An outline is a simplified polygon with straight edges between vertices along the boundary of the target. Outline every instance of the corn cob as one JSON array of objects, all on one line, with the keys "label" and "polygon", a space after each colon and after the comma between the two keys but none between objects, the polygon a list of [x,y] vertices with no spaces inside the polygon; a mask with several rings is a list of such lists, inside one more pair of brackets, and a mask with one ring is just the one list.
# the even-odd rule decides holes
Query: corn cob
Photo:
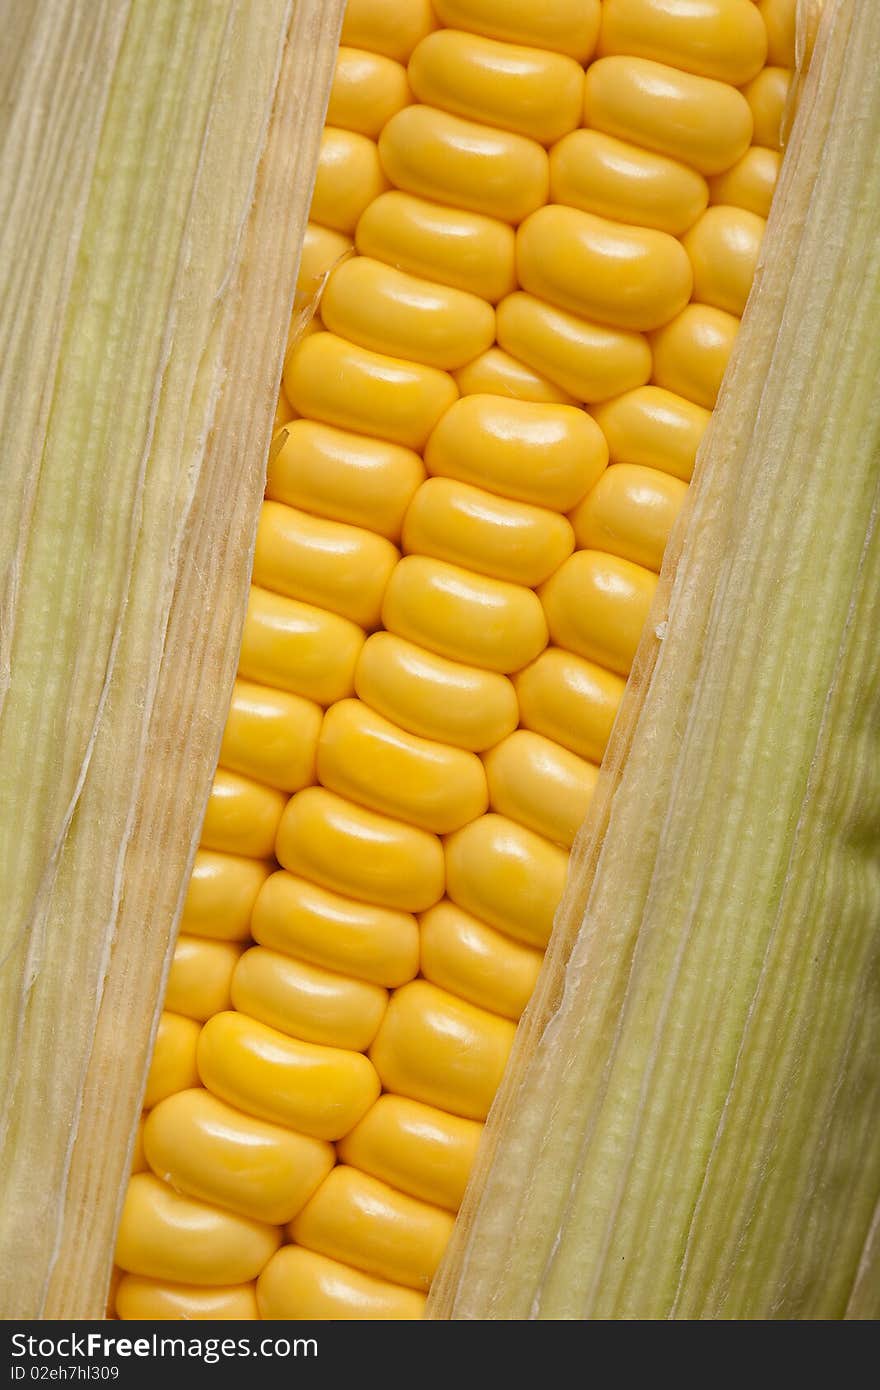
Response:
[{"label": "corn cob", "polygon": [[459,1],[427,6],[353,4],[346,17],[299,284],[305,301],[321,290],[319,330],[294,342],[287,358],[239,671],[147,1088],[143,1149],[119,1231],[119,1316],[420,1316],[519,1017],[532,988],[564,883],[568,851],[587,806],[676,517],[748,293],[775,178],[791,49],[777,5],[766,25],[752,0],[721,0],[690,21],[646,0],[606,0],[604,7]]}]

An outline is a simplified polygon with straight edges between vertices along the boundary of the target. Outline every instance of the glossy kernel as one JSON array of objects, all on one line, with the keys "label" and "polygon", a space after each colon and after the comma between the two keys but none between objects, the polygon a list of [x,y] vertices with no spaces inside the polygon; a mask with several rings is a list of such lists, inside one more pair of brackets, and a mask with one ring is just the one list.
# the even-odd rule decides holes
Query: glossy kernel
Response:
[{"label": "glossy kernel", "polygon": [[556,843],[569,849],[586,814],[598,776],[598,768],[547,738],[521,728],[484,756],[492,809]]},{"label": "glossy kernel", "polygon": [[121,1279],[116,1294],[116,1309],[119,1319],[125,1321],[172,1321],[259,1320],[254,1283],[213,1288],[154,1280],[126,1273]]},{"label": "glossy kernel", "polygon": [[488,805],[485,775],[481,762],[473,753],[415,736],[392,723],[358,699],[336,703],[326,714],[318,754],[319,779],[325,788],[379,811],[438,834],[448,833],[484,812]]},{"label": "glossy kernel", "polygon": [[412,99],[406,72],[402,64],[381,54],[343,45],[339,48],[326,116],[327,125],[357,132],[372,139],[376,139],[387,120]]},{"label": "glossy kernel", "polygon": [[357,694],[365,703],[411,733],[473,751],[486,749],[515,728],[518,719],[517,702],[513,684],[503,675],[449,660],[385,631],[372,635],[363,649],[356,673]]},{"label": "glossy kernel", "polygon": [[373,1040],[387,1005],[387,992],[380,986],[339,974],[261,946],[256,946],[241,956],[232,981],[232,1005],[240,1012],[301,1040],[363,1052]]},{"label": "glossy kernel", "polygon": [[339,265],[328,280],[321,306],[323,321],[331,331],[366,348],[451,371],[462,366],[493,344],[495,333],[494,309],[477,295],[414,276],[362,254]]},{"label": "glossy kernel", "polygon": [[624,690],[624,682],[621,677],[580,657],[556,647],[550,647],[530,666],[516,676],[515,682],[523,727],[542,735],[595,764],[601,762]]},{"label": "glossy kernel", "polygon": [[403,542],[406,552],[431,556],[501,579],[533,588],[557,568],[574,548],[574,534],[568,521],[553,511],[502,498],[453,479],[435,476],[422,485],[412,502],[404,525]]},{"label": "glossy kernel", "polygon": [[798,6],[793,0],[760,0],[757,7],[765,24],[768,40],[767,60],[769,64],[781,65],[790,69],[794,67],[795,59],[796,16]]},{"label": "glossy kernel", "polygon": [[512,499],[554,510],[569,511],[596,482],[607,464],[607,446],[601,433],[589,416],[572,407],[501,398],[491,395],[473,395],[461,398],[443,417],[429,439],[424,458],[430,474],[454,478]]},{"label": "glossy kernel", "polygon": [[242,857],[218,853],[200,848],[196,853],[181,920],[181,931],[191,935],[225,941],[241,941],[248,937],[251,912],[261,887],[271,871],[269,865]]},{"label": "glossy kernel", "polygon": [[605,0],[598,49],[599,55],[624,54],[657,60],[696,74],[739,86],[755,75],[765,61],[767,45],[766,31],[752,0],[701,0],[698,5],[677,6],[666,0]]},{"label": "glossy kernel", "polygon": [[237,678],[221,744],[220,763],[227,768],[291,793],[314,780],[315,754],[322,715],[318,705],[299,696],[264,685]]},{"label": "glossy kernel", "polygon": [[667,390],[650,384],[593,407],[591,414],[599,425],[607,442],[612,463],[637,464],[662,471],[686,482],[691,479],[700,442],[710,418],[709,410]]},{"label": "glossy kernel", "polygon": [[768,216],[781,164],[781,154],[777,151],[754,145],[729,170],[710,181],[710,199],[713,204],[724,204],[743,208],[763,218]]},{"label": "glossy kernel", "polygon": [[490,813],[446,839],[447,895],[458,906],[507,935],[529,946],[544,948],[549,939],[556,910],[564,888],[568,865],[568,853],[534,832],[500,815]]},{"label": "glossy kernel", "polygon": [[688,258],[677,239],[654,229],[628,226],[570,207],[550,203],[524,220],[517,233],[517,267],[521,287],[530,293],[577,315],[619,328],[644,331],[659,327],[680,311],[690,299],[692,275]]},{"label": "glossy kernel", "polygon": [[782,145],[784,119],[791,81],[791,71],[783,67],[770,66],[765,68],[749,83],[744,92],[752,112],[754,123],[753,144],[778,151]]},{"label": "glossy kernel", "polygon": [[300,1134],[242,1113],[202,1088],[183,1091],[163,1101],[149,1115],[145,1129],[145,1150],[153,1171],[176,1190],[257,1221],[280,1224],[292,1220],[333,1166],[335,1155],[330,1143]]},{"label": "glossy kernel", "polygon": [[572,397],[549,380],[495,346],[454,374],[460,395],[486,394],[539,403],[551,403],[572,404]]},{"label": "glossy kernel", "polygon": [[537,6],[533,0],[437,0],[434,7],[441,22],[446,26],[486,35],[494,38],[548,49],[568,54],[582,62],[592,55],[599,29],[600,15],[600,0],[544,0]]},{"label": "glossy kernel", "polygon": [[240,947],[237,942],[219,941],[181,934],[177,939],[164,1001],[166,1009],[201,1022],[229,1006],[231,979],[240,954]]},{"label": "glossy kernel", "polygon": [[421,979],[395,991],[370,1054],[386,1090],[466,1118],[484,1120],[504,1070],[515,1031],[513,1023],[458,999]]},{"label": "glossy kernel", "polygon": [[594,550],[576,551],[542,587],[540,593],[554,643],[583,657],[624,675],[628,674],[646,621],[657,583],[657,576],[639,564]]},{"label": "glossy kernel", "polygon": [[297,1244],[401,1285],[426,1292],[451,1234],[453,1219],[448,1212],[395,1190],[383,1181],[345,1165],[336,1166],[291,1225],[290,1235]]},{"label": "glossy kernel", "polygon": [[411,1289],[401,1287],[365,1274],[346,1265],[295,1245],[286,1245],[271,1258],[259,1278],[257,1286],[257,1299],[261,1317],[265,1320],[420,1320],[424,1314],[425,1296]]},{"label": "glossy kernel", "polygon": [[363,213],[357,227],[356,242],[360,255],[385,262],[409,273],[477,295],[493,303],[516,288],[514,231],[507,223],[481,213],[440,205],[395,189],[380,196]]},{"label": "glossy kernel", "polygon": [[580,129],[564,137],[550,152],[550,194],[552,202],[566,205],[616,221],[654,229],[678,236],[690,227],[707,205],[708,191],[705,179],[695,170],[680,162],[595,130]]},{"label": "glossy kernel", "polygon": [[480,1124],[404,1097],[384,1093],[353,1130],[339,1142],[338,1153],[341,1161],[383,1180],[401,1191],[454,1212],[461,1203],[482,1131]]},{"label": "glossy kernel", "polygon": [[592,491],[571,515],[579,547],[589,550],[605,551],[659,573],[668,536],[687,494],[687,484],[655,469],[630,464],[615,464],[608,468]]},{"label": "glossy kernel", "polygon": [[309,221],[305,230],[297,282],[297,290],[311,299],[319,294],[326,277],[336,264],[353,250],[353,242],[349,237]]},{"label": "glossy kernel", "polygon": [[419,101],[465,117],[516,132],[544,144],[551,144],[579,125],[583,98],[583,70],[571,57],[531,47],[518,46],[449,28],[436,31],[422,40],[411,56],[408,70],[411,86]]},{"label": "glossy kernel", "polygon": [[467,913],[448,900],[443,900],[421,917],[421,969],[426,979],[454,995],[492,1012],[518,1020],[534,988],[542,960],[540,952],[513,940]]},{"label": "glossy kernel", "polygon": [[174,1191],[151,1174],[142,1173],[131,1178],[121,1217],[117,1238],[116,1263],[128,1273],[164,1280],[210,1286],[235,1284],[254,1279],[281,1241],[279,1229],[214,1207]]},{"label": "glossy kernel", "polygon": [[677,318],[654,334],[651,341],[654,363],[654,383],[711,411],[714,406],[739,326],[739,318],[725,311],[711,306],[693,303],[687,306]]},{"label": "glossy kernel", "polygon": [[352,693],[354,666],[364,641],[363,630],[347,619],[293,599],[251,586],[239,660],[239,675],[257,682],[290,691],[323,706]]},{"label": "glossy kernel", "polygon": [[457,397],[457,389],[451,377],[435,368],[370,351],[325,332],[305,338],[290,356],[285,367],[285,389],[296,411],[306,417],[420,450],[436,422]]},{"label": "glossy kernel", "polygon": [[285,796],[279,791],[221,767],[216,771],[201,832],[201,843],[206,848],[265,860],[271,857],[278,823],[285,803]]},{"label": "glossy kernel", "polygon": [[415,918],[407,913],[348,899],[282,870],[271,875],[264,884],[254,908],[252,927],[254,939],[264,946],[299,957],[314,964],[390,988],[397,987],[412,978],[418,971],[418,930]]},{"label": "glossy kernel", "polygon": [[357,1052],[299,1041],[235,1011],[216,1015],[202,1028],[198,1051],[198,1065],[202,1083],[218,1098],[256,1118],[283,1125],[320,1140],[335,1140],[355,1125],[379,1095],[379,1081],[369,1059]]},{"label": "glossy kernel", "polygon": [[706,211],[686,236],[683,243],[692,264],[694,275],[694,297],[699,301],[736,315],[743,313],[753,282],[765,226],[764,220],[745,210],[733,207],[713,206]]},{"label": "glossy kernel", "polygon": [[385,587],[400,554],[388,540],[368,530],[314,516],[282,503],[267,500],[261,508],[257,531],[253,573],[254,583],[264,588],[327,609],[368,629],[378,624]]},{"label": "glossy kernel", "polygon": [[340,233],[352,234],[365,207],[388,187],[375,142],[356,132],[326,126],[322,133],[310,213],[310,220]]},{"label": "glossy kernel", "polygon": [[599,59],[591,65],[586,75],[584,124],[688,164],[704,175],[719,174],[743,155],[752,137],[752,116],[747,100],[737,89],[715,79],[694,75],[642,57],[612,56]]},{"label": "glossy kernel", "polygon": [[383,54],[404,63],[417,43],[436,26],[430,0],[347,0],[343,20],[341,42],[345,45]]},{"label": "glossy kernel", "polygon": [[422,911],[439,899],[443,890],[443,855],[440,843],[433,834],[356,805],[322,788],[314,787],[297,794],[289,801],[279,827],[276,854],[284,867],[338,893],[378,905],[413,912]]},{"label": "glossy kernel", "polygon": [[379,140],[379,153],[387,176],[395,186],[410,193],[515,224],[546,201],[549,175],[546,152],[538,143],[523,136],[466,120],[430,106],[412,105],[398,112],[385,126]]},{"label": "glossy kernel", "polygon": [[504,673],[514,672],[535,658],[547,642],[547,624],[531,589],[478,575],[458,566],[420,556],[406,556],[396,568],[386,591],[382,615],[384,627],[401,638],[423,645],[445,657]]},{"label": "glossy kernel", "polygon": [[333,520],[367,528],[394,542],[398,538],[407,506],[425,475],[421,460],[415,452],[400,445],[355,434],[309,420],[299,419],[288,424],[284,438],[268,463],[267,497]]},{"label": "glossy kernel", "polygon": [[576,400],[590,403],[600,401],[647,382],[651,372],[651,353],[647,342],[641,334],[591,323],[525,293],[517,292],[504,299],[497,307],[497,332],[499,345],[514,357],[523,361],[569,393]]}]

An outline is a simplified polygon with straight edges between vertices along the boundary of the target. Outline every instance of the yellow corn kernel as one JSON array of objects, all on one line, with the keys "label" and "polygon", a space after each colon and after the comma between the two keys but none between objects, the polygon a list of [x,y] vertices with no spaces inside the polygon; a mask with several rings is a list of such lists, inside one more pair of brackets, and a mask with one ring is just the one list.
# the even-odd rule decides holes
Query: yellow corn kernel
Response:
[{"label": "yellow corn kernel", "polygon": [[279,1250],[268,1262],[257,1283],[257,1299],[261,1317],[265,1320],[421,1320],[424,1314],[425,1296],[412,1290],[377,1279],[301,1247],[289,1245]]},{"label": "yellow corn kernel", "polygon": [[673,321],[652,335],[651,344],[654,362],[653,380],[657,384],[709,410],[714,407],[721,383],[739,326],[739,318],[725,311],[708,305],[692,303]]},{"label": "yellow corn kernel", "polygon": [[377,1098],[381,1086],[371,1061],[357,1052],[299,1041],[235,1011],[215,1015],[202,1029],[198,1051],[198,1064],[202,1082],[215,1096],[249,1115],[289,1127],[317,1139],[336,1140],[353,1127]]},{"label": "yellow corn kernel", "polygon": [[344,14],[341,40],[342,44],[382,54],[405,64],[414,46],[436,25],[430,0],[347,0]]},{"label": "yellow corn kernel", "polygon": [[282,792],[222,768],[217,768],[201,832],[201,843],[206,848],[261,859],[271,858],[278,824],[286,800]]},{"label": "yellow corn kernel", "polygon": [[392,190],[380,196],[365,210],[357,226],[356,243],[360,254],[396,266],[405,271],[479,296],[493,303],[515,288],[515,233],[508,224],[482,214],[439,205],[397,190]]},{"label": "yellow corn kernel", "polygon": [[285,364],[285,388],[292,403],[301,415],[420,450],[438,419],[457,397],[457,389],[450,375],[431,367],[368,351],[327,332],[315,334],[301,342]]},{"label": "yellow corn kernel", "polygon": [[377,626],[385,587],[400,554],[387,539],[365,529],[313,516],[282,503],[267,500],[261,508],[257,532],[252,581],[266,589],[328,609],[365,628]]},{"label": "yellow corn kernel", "polygon": [[740,86],[754,76],[765,61],[767,44],[765,27],[751,0],[701,0],[698,5],[674,6],[663,0],[605,0],[598,49],[599,55],[624,54],[657,60],[699,75]]},{"label": "yellow corn kernel", "polygon": [[165,1010],[160,1016],[143,1099],[143,1109],[149,1110],[170,1094],[198,1084],[197,1049],[201,1025],[191,1018]]},{"label": "yellow corn kernel", "polygon": [[224,767],[288,792],[296,791],[314,780],[315,754],[322,716],[320,707],[313,702],[293,694],[237,678],[221,744],[220,761]]},{"label": "yellow corn kernel", "polygon": [[238,1011],[302,1040],[363,1052],[369,1047],[381,1022],[387,1003],[387,991],[378,985],[331,972],[261,946],[257,946],[245,952],[239,961],[232,983],[232,1003]]},{"label": "yellow corn kernel", "polygon": [[407,556],[397,565],[387,589],[381,617],[386,630],[430,649],[441,655],[503,673],[514,672],[535,658],[547,643],[547,625],[539,604],[530,589],[475,574],[458,566],[420,556]]},{"label": "yellow corn kernel", "polygon": [[547,154],[537,142],[520,135],[463,119],[433,107],[413,104],[397,113],[383,129],[378,146],[383,168],[395,186],[415,195],[516,224],[546,201],[549,176]]},{"label": "yellow corn kernel", "polygon": [[357,132],[372,139],[376,139],[387,120],[411,100],[406,71],[402,64],[383,55],[348,46],[340,46],[326,115],[327,125]]},{"label": "yellow corn kernel", "polygon": [[278,831],[276,855],[284,867],[338,893],[381,906],[416,912],[426,909],[439,899],[443,890],[443,852],[438,838],[427,832],[359,806],[317,786],[296,794],[289,802]]},{"label": "yellow corn kernel", "polygon": [[338,262],[352,251],[353,243],[351,239],[339,233],[310,221],[305,230],[297,283],[297,289],[310,297],[316,296],[320,291],[325,278]]},{"label": "yellow corn kernel", "polygon": [[338,1154],[341,1161],[381,1179],[403,1192],[455,1212],[461,1203],[482,1131],[480,1124],[404,1097],[384,1093],[353,1130],[339,1142]]},{"label": "yellow corn kernel", "polygon": [[694,222],[707,205],[708,190],[705,178],[685,164],[594,130],[580,129],[568,134],[550,152],[550,195],[553,203],[566,205],[622,223],[629,223],[679,236]]},{"label": "yellow corn kernel", "polygon": [[490,304],[473,294],[414,276],[362,254],[339,265],[329,278],[322,301],[322,316],[329,330],[366,348],[451,371],[465,364],[493,344],[495,333],[495,314]]},{"label": "yellow corn kernel", "polygon": [[669,321],[689,301],[692,285],[691,266],[679,242],[668,234],[648,228],[626,226],[571,207],[550,204],[533,213],[520,227],[517,234],[517,270],[522,289],[573,313],[618,328],[646,331]]},{"label": "yellow corn kernel", "polygon": [[[448,900],[444,900],[421,917],[421,971],[427,980],[452,994],[490,1011],[518,1020],[534,988],[542,960],[540,952],[516,942],[465,912]],[[367,1125],[372,1111],[360,1124]]]},{"label": "yellow corn kernel", "polygon": [[240,941],[248,938],[251,913],[259,891],[271,871],[269,865],[245,858],[199,849],[196,855],[181,918],[181,931],[190,935],[225,941]]},{"label": "yellow corn kernel", "polygon": [[593,417],[599,425],[607,442],[612,463],[632,463],[659,470],[687,482],[692,476],[698,448],[710,416],[709,410],[657,386],[648,385],[591,408]]},{"label": "yellow corn kernel", "polygon": [[515,1034],[513,1023],[456,998],[424,980],[415,980],[394,993],[370,1054],[385,1089],[469,1119],[484,1120],[500,1081]]},{"label": "yellow corn kernel", "polygon": [[594,550],[577,551],[542,587],[540,593],[554,643],[623,675],[628,674],[646,621],[657,583],[657,576],[640,565]]},{"label": "yellow corn kernel", "polygon": [[747,100],[737,89],[714,79],[691,74],[645,58],[624,56],[603,57],[591,65],[586,74],[584,124],[688,164],[704,175],[719,174],[740,158],[751,141],[752,117]]},{"label": "yellow corn kernel", "polygon": [[542,735],[595,764],[601,762],[623,693],[624,683],[620,676],[559,648],[550,647],[531,665],[517,675],[514,682],[519,702],[521,721],[524,727]]},{"label": "yellow corn kernel", "polygon": [[579,547],[608,552],[659,573],[669,533],[687,494],[687,484],[655,469],[631,464],[615,464],[608,468],[592,491],[571,515]]},{"label": "yellow corn kernel", "polygon": [[153,1172],[176,1190],[251,1219],[276,1225],[290,1221],[308,1200],[333,1166],[336,1157],[332,1145],[322,1140],[301,1135],[235,1110],[200,1087],[168,1097],[149,1114],[145,1129],[145,1149]]},{"label": "yellow corn kernel", "polygon": [[267,879],[254,906],[252,926],[254,939],[264,946],[298,956],[317,965],[390,988],[397,987],[414,977],[418,970],[418,928],[413,915],[344,898],[281,870]]},{"label": "yellow corn kernel", "polygon": [[406,508],[425,475],[419,455],[403,446],[350,433],[312,421],[299,419],[287,426],[286,436],[273,456],[268,468],[267,497],[342,522],[364,527],[394,541],[399,537]]},{"label": "yellow corn kernel", "polygon": [[766,223],[764,219],[740,208],[713,206],[708,209],[685,237],[683,243],[692,264],[694,276],[694,296],[699,301],[737,315],[742,314],[751,289]]},{"label": "yellow corn kernel", "polygon": [[543,0],[539,6],[532,0],[435,0],[434,7],[441,22],[448,27],[486,35],[495,38],[565,53],[583,62],[592,55],[599,30],[600,14],[600,0]]},{"label": "yellow corn kernel", "polygon": [[353,234],[360,216],[369,203],[388,187],[376,143],[365,136],[353,131],[326,126],[322,133],[310,214],[311,220],[323,226],[344,234]]},{"label": "yellow corn kernel", "polygon": [[439,835],[458,828],[487,810],[488,798],[484,769],[477,755],[436,741],[429,741],[401,729],[358,699],[336,703],[328,712],[323,725],[318,755],[319,778],[325,789]]},{"label": "yellow corn kernel", "polygon": [[144,1152],[143,1141],[143,1136],[146,1116],[142,1114],[139,1118],[134,1141],[130,1169],[130,1174],[146,1171],[149,1166]]},{"label": "yellow corn kernel", "polygon": [[254,681],[287,690],[325,706],[350,694],[353,688],[354,669],[364,640],[364,633],[358,626],[343,617],[251,585],[239,659],[239,674]]},{"label": "yellow corn kernel", "polygon": [[429,439],[425,455],[426,467],[431,474],[455,478],[509,498],[559,511],[569,511],[593,485],[606,466],[608,454],[604,438],[589,416],[572,407],[501,398],[490,395],[473,395],[461,398],[443,417]]},{"label": "yellow corn kernel", "polygon": [[539,403],[552,403],[571,404],[573,398],[549,380],[513,358],[498,347],[493,347],[453,375],[461,396],[486,394]]},{"label": "yellow corn kernel", "polygon": [[117,1316],[122,1320],[144,1321],[259,1320],[254,1283],[216,1288],[211,1288],[158,1281],[127,1274],[120,1281],[116,1297]]},{"label": "yellow corn kernel", "polygon": [[597,767],[539,734],[521,728],[484,756],[492,809],[556,843],[569,849],[586,814],[598,775]]},{"label": "yellow corn kernel", "polygon": [[523,361],[561,387],[578,401],[594,403],[644,384],[651,374],[651,353],[647,342],[640,334],[590,323],[524,293],[518,292],[508,296],[497,307],[496,327],[499,344],[514,357]]},{"label": "yellow corn kernel", "polygon": [[530,47],[517,46],[453,29],[442,29],[426,37],[413,52],[408,69],[410,83],[419,102],[527,136],[547,146],[580,124],[583,99],[583,69],[570,57]]},{"label": "yellow corn kernel", "polygon": [[214,1207],[177,1192],[151,1174],[139,1174],[131,1179],[122,1212],[117,1238],[116,1262],[125,1272],[157,1279],[208,1286],[238,1284],[255,1278],[280,1243],[281,1233],[277,1228]]},{"label": "yellow corn kernel", "polygon": [[448,561],[502,580],[533,587],[549,576],[574,549],[574,534],[568,521],[556,512],[503,498],[449,478],[432,477],[419,489],[407,513],[402,540],[406,551]]},{"label": "yellow corn kernel", "polygon": [[357,693],[366,704],[411,733],[477,752],[491,746],[517,726],[518,716],[516,694],[510,681],[502,675],[448,660],[389,633],[379,632],[369,638],[363,649],[355,677]]},{"label": "yellow corn kernel", "polygon": [[451,1233],[454,1218],[449,1213],[397,1191],[384,1182],[346,1165],[336,1166],[290,1226],[290,1235],[297,1244],[398,1284],[427,1292]]},{"label": "yellow corn kernel", "polygon": [[241,952],[238,943],[180,935],[176,943],[164,1001],[166,1009],[202,1022],[229,1006],[232,975]]},{"label": "yellow corn kernel", "polygon": [[795,42],[797,5],[794,0],[760,0],[757,7],[765,24],[768,42],[767,63],[784,66],[793,69],[795,60]]},{"label": "yellow corn kernel", "polygon": [[779,150],[782,144],[782,126],[792,75],[790,70],[781,67],[767,66],[748,85],[744,91],[753,115],[754,126],[753,145]]},{"label": "yellow corn kernel", "polygon": [[273,437],[277,431],[294,418],[294,411],[284,391],[282,386],[279,391],[273,423]]},{"label": "yellow corn kernel", "polygon": [[569,858],[563,850],[532,831],[500,815],[489,813],[446,839],[447,893],[454,903],[476,917],[526,945],[543,948],[549,939],[555,913],[564,888]]},{"label": "yellow corn kernel", "polygon": [[777,151],[754,145],[729,170],[713,179],[710,184],[710,199],[713,204],[731,205],[745,209],[765,219],[768,215],[781,164],[781,154]]}]

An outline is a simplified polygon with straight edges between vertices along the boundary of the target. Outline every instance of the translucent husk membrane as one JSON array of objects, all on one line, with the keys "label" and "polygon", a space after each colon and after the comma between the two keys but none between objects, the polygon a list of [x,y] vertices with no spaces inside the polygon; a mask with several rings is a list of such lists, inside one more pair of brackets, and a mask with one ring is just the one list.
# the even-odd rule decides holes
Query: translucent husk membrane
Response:
[{"label": "translucent husk membrane", "polygon": [[880,478],[880,7],[855,0],[827,0],[754,287],[687,509],[670,547],[655,608],[615,732],[590,816],[576,843],[568,887],[536,994],[524,1018],[451,1245],[431,1294],[431,1316],[486,1319],[873,1317],[880,1312],[877,1203],[880,1190],[880,692],[878,491]]},{"label": "translucent husk membrane", "polygon": [[236,664],[263,471],[343,0],[92,0],[45,0],[40,6],[12,5],[0,83],[3,95],[0,155],[0,338],[4,368],[0,392],[0,902],[0,1316],[85,1318],[102,1315],[117,1215],[173,937],[216,759]]}]

